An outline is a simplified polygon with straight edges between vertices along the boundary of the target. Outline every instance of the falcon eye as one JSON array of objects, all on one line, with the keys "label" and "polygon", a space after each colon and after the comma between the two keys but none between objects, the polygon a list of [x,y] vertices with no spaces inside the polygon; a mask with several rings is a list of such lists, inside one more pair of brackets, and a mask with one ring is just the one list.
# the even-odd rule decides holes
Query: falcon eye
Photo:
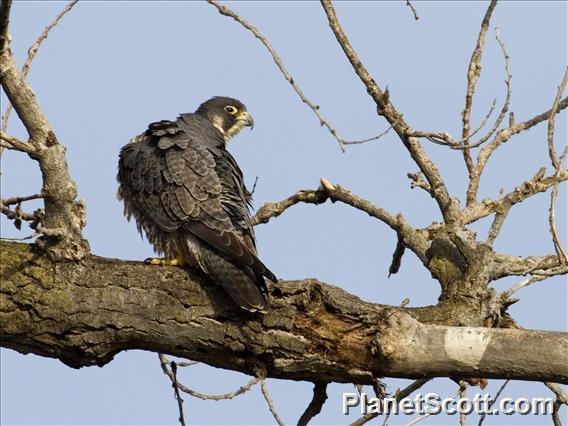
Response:
[{"label": "falcon eye", "polygon": [[237,108],[236,108],[233,106],[225,106],[225,111],[233,115],[237,113]]}]

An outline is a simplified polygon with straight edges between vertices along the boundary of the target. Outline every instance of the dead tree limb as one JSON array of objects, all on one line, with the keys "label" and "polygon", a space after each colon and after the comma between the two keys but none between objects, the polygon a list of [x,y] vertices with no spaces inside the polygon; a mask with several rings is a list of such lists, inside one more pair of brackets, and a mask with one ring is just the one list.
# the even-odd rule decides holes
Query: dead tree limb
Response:
[{"label": "dead tree limb", "polygon": [[379,376],[418,378],[435,376],[504,378],[568,383],[568,371],[564,358],[568,348],[568,333],[432,325],[440,315],[454,315],[456,307],[398,308],[367,303],[340,289],[314,280],[284,281],[270,288],[270,308],[266,315],[244,313],[231,303],[227,296],[197,271],[173,267],[161,267],[90,256],[81,261],[56,262],[33,251],[32,246],[19,243],[0,242],[2,259],[1,274],[2,284],[1,340],[4,347],[58,359],[72,367],[107,364],[118,352],[129,349],[140,349],[170,354],[253,375],[261,369],[269,377],[297,380],[341,382],[371,384]]}]

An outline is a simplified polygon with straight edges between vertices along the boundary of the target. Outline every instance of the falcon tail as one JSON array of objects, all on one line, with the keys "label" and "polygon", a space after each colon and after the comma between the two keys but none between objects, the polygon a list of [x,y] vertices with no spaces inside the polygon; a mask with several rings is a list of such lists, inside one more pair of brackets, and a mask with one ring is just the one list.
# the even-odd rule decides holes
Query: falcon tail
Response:
[{"label": "falcon tail", "polygon": [[239,267],[218,254],[209,251],[201,256],[202,267],[209,277],[223,288],[234,302],[242,308],[251,312],[266,312],[267,302],[266,298],[262,290],[266,289],[266,285],[262,276],[255,276],[251,268],[244,266]]}]

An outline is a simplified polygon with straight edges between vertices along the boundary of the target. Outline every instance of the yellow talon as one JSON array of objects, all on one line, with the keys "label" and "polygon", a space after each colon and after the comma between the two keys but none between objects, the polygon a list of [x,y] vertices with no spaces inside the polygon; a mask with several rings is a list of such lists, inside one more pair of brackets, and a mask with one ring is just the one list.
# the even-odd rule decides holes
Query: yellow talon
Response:
[{"label": "yellow talon", "polygon": [[180,257],[176,257],[178,258],[148,258],[143,261],[147,264],[153,265],[168,266],[185,266],[186,264],[184,260]]}]

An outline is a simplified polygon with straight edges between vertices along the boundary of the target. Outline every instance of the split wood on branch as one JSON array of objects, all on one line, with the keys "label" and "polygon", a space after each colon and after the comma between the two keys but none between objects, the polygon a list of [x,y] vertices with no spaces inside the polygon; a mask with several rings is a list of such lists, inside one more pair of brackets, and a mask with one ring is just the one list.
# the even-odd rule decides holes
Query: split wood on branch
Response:
[{"label": "split wood on branch", "polygon": [[285,66],[276,51],[267,38],[260,33],[257,28],[250,24],[227,6],[221,4],[215,0],[207,0],[209,4],[215,7],[220,14],[231,18],[240,24],[254,35],[267,49],[271,55],[275,63],[285,79],[289,82],[293,89],[304,103],[312,110],[318,119],[321,126],[326,127],[338,143],[342,152],[345,152],[345,145],[361,144],[376,140],[387,134],[391,128],[391,126],[376,136],[371,137],[361,140],[347,140],[339,136],[337,131],[323,115],[320,110],[320,106],[312,102],[303,92]]},{"label": "split wood on branch", "polygon": [[[89,256],[79,262],[57,262],[33,250],[30,245],[0,241],[2,261],[0,268],[2,308],[0,315],[0,340],[3,346],[21,352],[56,358],[70,366],[104,365],[122,350],[139,349],[169,354],[256,376],[259,368],[266,372],[266,377],[298,380],[372,384],[376,377],[471,377],[504,378],[568,383],[568,366],[564,361],[568,348],[568,333],[444,326],[451,318],[467,325],[467,316],[462,317],[455,305],[442,304],[420,308],[400,308],[364,302],[340,289],[314,280],[283,281],[269,287],[269,306],[267,314],[245,314],[221,290],[195,269],[172,267],[161,267]],[[480,313],[474,323],[482,323],[486,314]]]}]

